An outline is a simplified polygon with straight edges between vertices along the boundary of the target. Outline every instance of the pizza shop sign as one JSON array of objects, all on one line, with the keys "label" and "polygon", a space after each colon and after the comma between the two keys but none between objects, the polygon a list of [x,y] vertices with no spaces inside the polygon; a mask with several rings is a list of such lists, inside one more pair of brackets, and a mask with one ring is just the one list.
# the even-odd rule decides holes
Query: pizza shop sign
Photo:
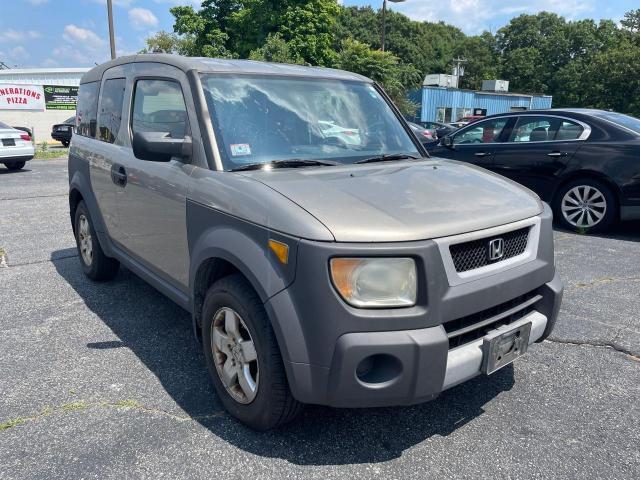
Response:
[{"label": "pizza shop sign", "polygon": [[43,87],[38,85],[6,84],[0,83],[0,110],[44,110],[45,106],[45,101]]}]

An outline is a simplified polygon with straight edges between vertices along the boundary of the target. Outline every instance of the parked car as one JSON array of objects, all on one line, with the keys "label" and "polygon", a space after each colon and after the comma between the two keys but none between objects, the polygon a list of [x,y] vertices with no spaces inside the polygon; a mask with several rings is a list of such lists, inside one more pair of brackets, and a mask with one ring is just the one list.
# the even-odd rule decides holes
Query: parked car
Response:
[{"label": "parked car", "polygon": [[29,134],[23,130],[19,130],[4,123],[0,122],[0,163],[2,163],[10,170],[20,170],[25,166],[26,162],[32,159],[35,154],[35,150]]},{"label": "parked car", "polygon": [[452,133],[458,129],[451,124],[442,123],[438,122],[421,122],[420,124],[427,129],[431,130],[431,131],[436,133],[435,138],[441,138]]},{"label": "parked car", "polygon": [[53,125],[51,135],[53,139],[62,143],[65,148],[69,146],[76,120],[76,116],[73,116],[64,121],[62,124]]},{"label": "parked car", "polygon": [[623,114],[599,110],[579,109],[552,109],[496,115],[470,125],[443,139],[433,153],[439,156],[469,162],[508,177],[528,187],[553,206],[556,220],[567,228],[587,232],[603,230],[617,220],[640,219],[640,120]]},{"label": "parked car", "polygon": [[325,138],[334,138],[343,143],[349,145],[359,145],[361,142],[360,134],[358,129],[350,128],[346,128],[338,125],[332,121],[325,121],[319,120],[318,124]]},{"label": "parked car", "polygon": [[[91,280],[113,279],[121,263],[190,312],[219,399],[229,412],[250,427],[265,430],[293,419],[304,402],[348,408],[415,404],[435,398],[440,392],[483,373],[490,374],[526,352],[528,346],[547,337],[555,324],[563,287],[555,272],[550,210],[535,194],[493,173],[464,164],[431,159],[384,91],[366,77],[333,69],[232,60],[201,59],[157,54],[122,57],[93,68],[82,77],[77,104],[79,120],[69,153],[70,213],[82,270]],[[359,130],[359,145],[339,144],[323,135],[319,120]]]},{"label": "parked car", "polygon": [[412,122],[408,122],[409,126],[423,144],[429,144],[433,143],[438,139],[435,135],[431,130],[427,129],[420,125]]},{"label": "parked car", "polygon": [[457,129],[484,118],[487,118],[484,116],[464,116],[466,117],[462,117],[455,122],[452,122],[450,125]]}]

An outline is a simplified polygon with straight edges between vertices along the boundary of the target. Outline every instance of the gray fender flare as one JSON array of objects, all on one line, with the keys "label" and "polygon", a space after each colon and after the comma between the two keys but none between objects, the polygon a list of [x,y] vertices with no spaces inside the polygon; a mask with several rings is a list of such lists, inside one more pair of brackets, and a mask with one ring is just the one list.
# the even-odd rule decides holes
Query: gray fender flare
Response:
[{"label": "gray fender flare", "polygon": [[[98,236],[102,249],[107,256],[113,256],[111,245],[108,237],[106,227],[103,218],[96,201],[88,176],[88,164],[87,167],[87,174],[83,174],[81,170],[76,170],[70,180],[69,190],[70,194],[75,190],[79,192],[89,211],[94,228]],[[71,221],[72,227],[75,220],[71,217]],[[71,195],[68,200],[71,202]]]},{"label": "gray fender flare", "polygon": [[[211,227],[200,234],[191,246],[190,277],[190,304],[192,315],[194,332],[198,332],[195,303],[196,277],[199,267],[206,261],[212,258],[222,259],[230,263],[244,275],[253,287],[265,306],[281,350],[282,357],[288,361],[290,349],[303,338],[301,327],[297,318],[291,320],[290,315],[283,315],[286,325],[282,324],[280,314],[271,307],[269,300],[286,289],[294,281],[298,240],[275,233],[264,228],[241,222],[245,224],[240,229],[224,224]],[[289,263],[284,267],[269,250],[268,243],[270,238],[286,242],[289,246]]]}]

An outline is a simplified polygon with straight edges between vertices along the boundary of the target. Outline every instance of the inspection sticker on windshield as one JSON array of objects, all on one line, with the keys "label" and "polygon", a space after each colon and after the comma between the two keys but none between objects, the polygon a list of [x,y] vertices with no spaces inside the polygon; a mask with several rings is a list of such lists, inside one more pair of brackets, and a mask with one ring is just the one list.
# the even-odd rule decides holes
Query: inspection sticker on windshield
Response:
[{"label": "inspection sticker on windshield", "polygon": [[231,144],[230,146],[231,150],[231,154],[234,156],[244,156],[251,155],[251,149],[249,144]]}]

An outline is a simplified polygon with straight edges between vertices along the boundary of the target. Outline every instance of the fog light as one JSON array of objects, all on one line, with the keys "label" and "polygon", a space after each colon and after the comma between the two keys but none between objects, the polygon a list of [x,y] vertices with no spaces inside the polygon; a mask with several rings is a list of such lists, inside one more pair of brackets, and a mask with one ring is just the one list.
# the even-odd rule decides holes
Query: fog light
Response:
[{"label": "fog light", "polygon": [[358,365],[355,372],[356,376],[360,381],[368,386],[382,386],[396,380],[402,372],[402,365],[399,359],[393,356],[386,354],[377,354],[364,358]]}]

